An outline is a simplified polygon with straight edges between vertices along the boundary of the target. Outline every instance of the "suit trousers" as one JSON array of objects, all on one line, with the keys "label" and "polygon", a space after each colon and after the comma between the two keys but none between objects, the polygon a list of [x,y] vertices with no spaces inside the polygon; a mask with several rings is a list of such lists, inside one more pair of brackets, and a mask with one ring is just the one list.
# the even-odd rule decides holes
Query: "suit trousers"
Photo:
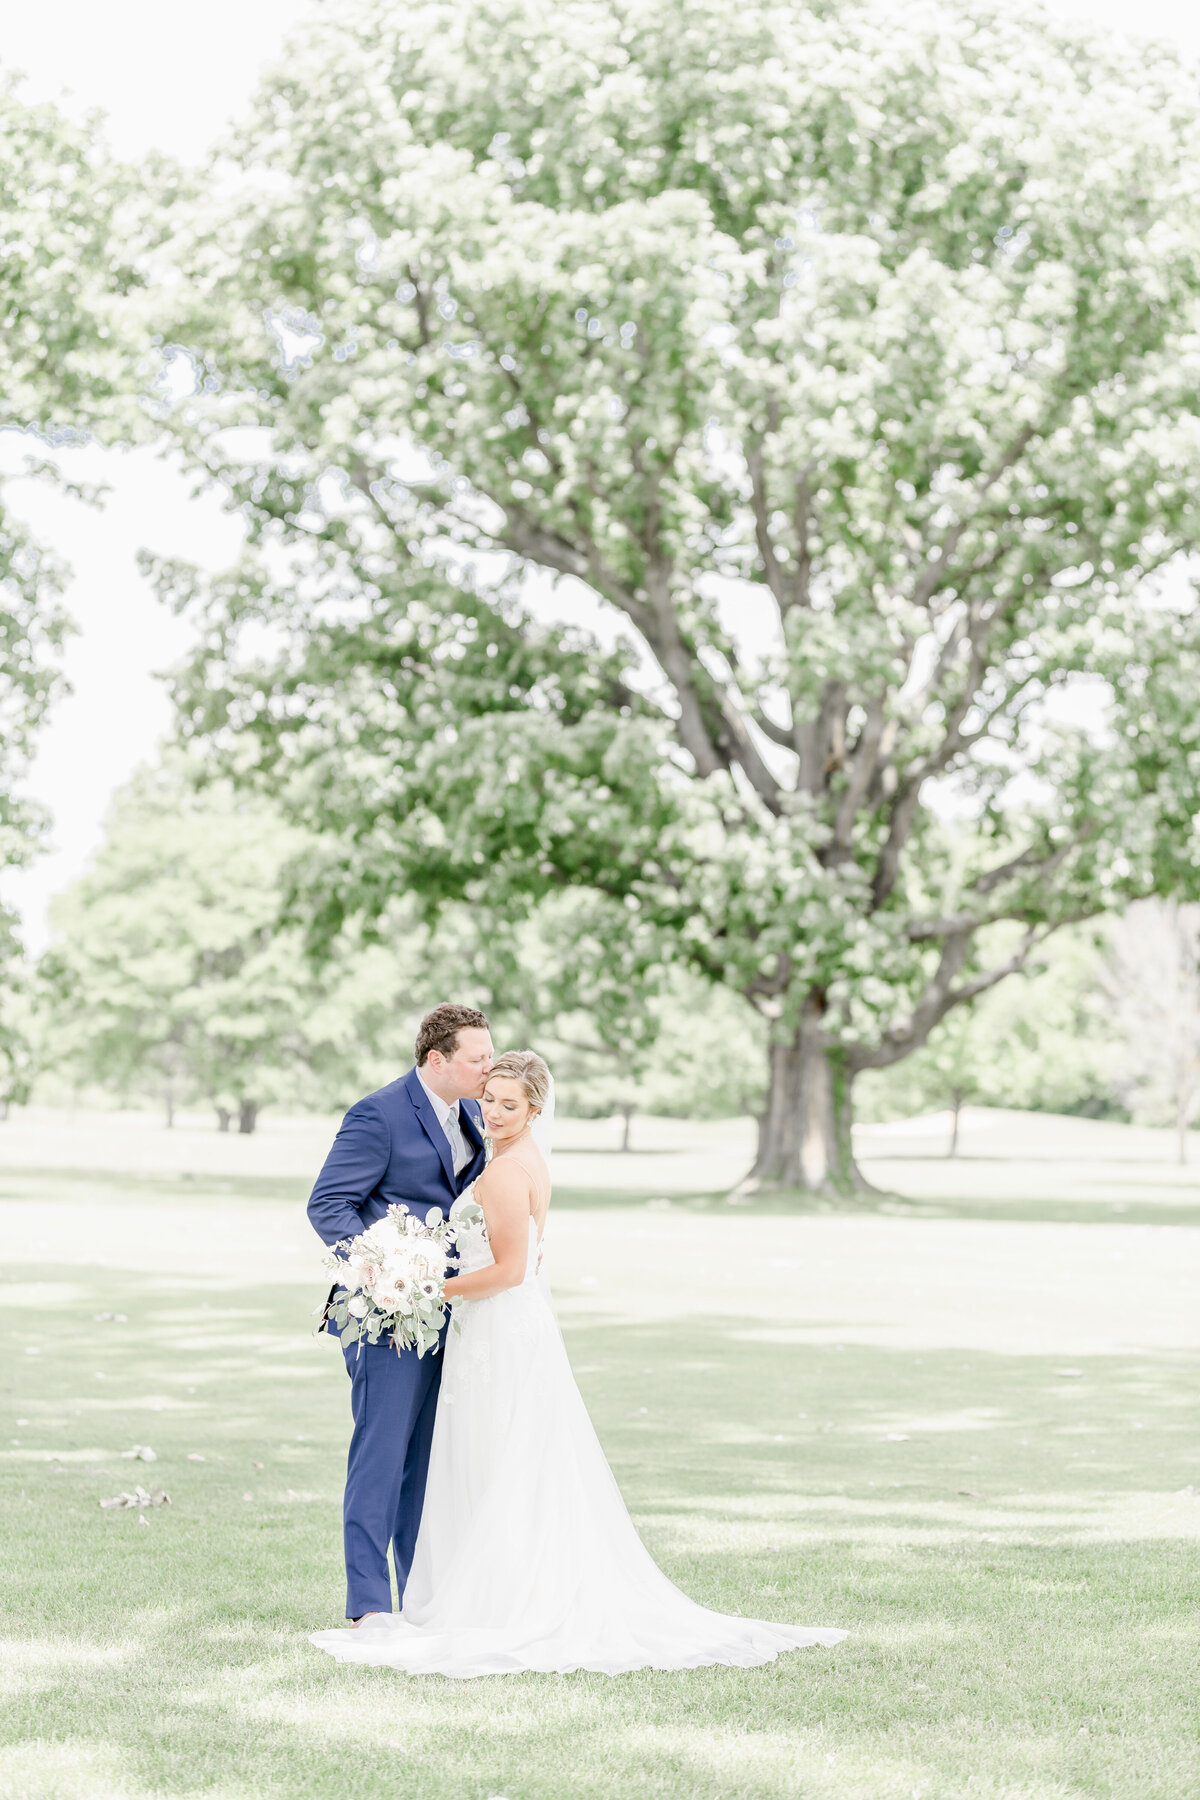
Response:
[{"label": "suit trousers", "polygon": [[443,1358],[442,1347],[419,1358],[413,1349],[397,1353],[390,1340],[377,1343],[344,1343],[342,1348],[351,1382],[353,1429],[349,1450],[344,1505],[344,1543],[347,1578],[346,1617],[394,1610],[387,1550],[391,1547],[401,1608],[421,1518]]}]

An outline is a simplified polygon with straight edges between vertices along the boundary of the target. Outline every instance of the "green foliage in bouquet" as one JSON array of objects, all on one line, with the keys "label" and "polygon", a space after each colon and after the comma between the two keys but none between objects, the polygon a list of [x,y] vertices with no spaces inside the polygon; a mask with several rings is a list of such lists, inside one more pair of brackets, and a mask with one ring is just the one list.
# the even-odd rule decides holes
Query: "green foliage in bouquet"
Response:
[{"label": "green foliage in bouquet", "polygon": [[413,1348],[419,1357],[438,1348],[445,1314],[444,1282],[453,1229],[436,1206],[420,1221],[403,1205],[391,1205],[386,1215],[365,1231],[332,1247],[325,1261],[337,1274],[340,1288],[327,1309],[345,1342],[374,1344],[389,1337],[398,1353]]}]

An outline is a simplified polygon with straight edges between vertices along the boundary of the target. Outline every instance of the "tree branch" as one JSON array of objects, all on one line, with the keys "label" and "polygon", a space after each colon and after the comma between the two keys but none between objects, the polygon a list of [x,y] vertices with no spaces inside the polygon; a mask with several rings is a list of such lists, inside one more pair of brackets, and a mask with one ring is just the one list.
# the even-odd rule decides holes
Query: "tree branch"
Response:
[{"label": "tree branch", "polygon": [[776,601],[781,616],[786,614],[794,600],[790,581],[778,561],[770,533],[766,494],[766,485],[761,440],[755,440],[747,452],[747,466],[751,483],[751,496],[757,545],[767,583]]},{"label": "tree branch", "polygon": [[751,716],[757,729],[772,742],[781,747],[795,753],[794,733],[791,728],[778,725],[767,716],[760,707],[752,707]]},{"label": "tree branch", "polygon": [[952,934],[947,938],[939,964],[925,991],[907,1019],[885,1035],[876,1049],[861,1047],[851,1050],[847,1064],[854,1075],[868,1068],[883,1068],[901,1060],[923,1045],[936,1025],[955,1007],[968,1002],[1023,968],[1033,948],[1058,928],[1057,924],[1043,929],[1030,925],[1013,955],[1004,962],[957,986],[953,983],[967,956],[974,927]]},{"label": "tree branch", "polygon": [[872,784],[886,724],[885,695],[880,695],[867,702],[865,721],[849,763],[848,778],[835,815],[831,862],[840,861],[851,852],[853,840],[853,828],[858,811]]},{"label": "tree branch", "polygon": [[1068,854],[1094,832],[1095,826],[1088,825],[1078,831],[1065,843],[1058,846],[1047,856],[1038,856],[1038,846],[1031,845],[1004,864],[998,865],[976,877],[969,885],[971,890],[981,895],[987,895],[1008,879],[1025,871],[1035,870],[1040,874],[1049,873],[1063,862]]},{"label": "tree branch", "polygon": [[[977,514],[973,509],[966,512],[946,530],[936,547],[937,555],[930,553],[914,584],[912,598],[915,605],[927,605],[938,588],[945,584],[949,559]],[[974,485],[973,497],[976,502],[981,501],[1001,477],[1018,462],[1030,442],[1037,434],[1037,428],[1031,425],[1023,428],[1008,448]]]}]

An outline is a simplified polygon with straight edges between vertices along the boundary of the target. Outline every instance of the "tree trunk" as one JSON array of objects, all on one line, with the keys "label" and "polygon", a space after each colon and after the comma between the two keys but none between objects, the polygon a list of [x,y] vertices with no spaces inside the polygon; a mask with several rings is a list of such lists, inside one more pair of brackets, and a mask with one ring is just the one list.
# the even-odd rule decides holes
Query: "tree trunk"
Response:
[{"label": "tree trunk", "polygon": [[256,1127],[258,1110],[258,1103],[250,1100],[243,1100],[240,1105],[238,1127],[239,1135],[249,1135],[253,1133]]},{"label": "tree trunk", "polygon": [[623,1135],[620,1149],[621,1153],[629,1153],[631,1149],[631,1124],[635,1109],[634,1105],[630,1103],[623,1103],[619,1109],[623,1119]]},{"label": "tree trunk", "polygon": [[948,1156],[952,1158],[956,1157],[958,1153],[961,1114],[964,1098],[961,1092],[955,1091],[951,1096],[952,1116],[952,1130]]},{"label": "tree trunk", "polygon": [[232,1117],[230,1109],[219,1106],[216,1109],[218,1121],[218,1129],[220,1133],[229,1133]]},{"label": "tree trunk", "polygon": [[175,1104],[173,1091],[169,1088],[164,1092],[165,1120],[165,1125],[168,1130],[174,1128]]},{"label": "tree trunk", "polygon": [[760,1120],[757,1158],[747,1183],[750,1188],[791,1189],[832,1196],[872,1190],[854,1161],[851,1137],[851,1077],[842,1059],[822,1042],[820,1024],[821,1004],[810,1000],[795,1039],[770,1046],[770,1085],[766,1109]]}]

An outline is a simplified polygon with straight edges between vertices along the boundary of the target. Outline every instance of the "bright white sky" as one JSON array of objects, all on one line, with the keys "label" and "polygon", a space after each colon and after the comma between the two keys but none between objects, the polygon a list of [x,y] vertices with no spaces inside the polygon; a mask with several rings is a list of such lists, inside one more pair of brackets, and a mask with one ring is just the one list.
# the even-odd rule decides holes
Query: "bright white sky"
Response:
[{"label": "bright white sky", "polygon": [[[96,844],[110,795],[153,750],[171,722],[167,698],[155,673],[173,662],[188,645],[187,629],[158,606],[137,573],[135,554],[143,547],[218,568],[236,552],[236,528],[211,499],[194,499],[183,476],[144,450],[129,455],[82,450],[69,465],[71,474],[106,483],[111,495],[101,511],[25,481],[7,489],[8,499],[74,569],[68,604],[79,628],[66,658],[73,695],[60,702],[41,743],[31,785],[55,818],[52,848],[31,871],[8,877],[4,888],[24,914],[27,941],[36,950],[45,942],[47,901],[80,871]],[[0,22],[0,70],[23,70],[28,97],[62,100],[73,110],[104,112],[110,141],[127,158],[158,148],[188,160],[197,157],[244,104],[264,66],[277,58],[290,27],[309,9],[307,0],[209,0],[200,10],[165,6],[158,0],[55,0],[55,5],[6,8]],[[1191,52],[1200,53],[1200,6],[1189,0],[1052,0],[1051,10],[1118,29],[1172,39]],[[0,441],[0,468],[14,466],[14,443]]]}]

